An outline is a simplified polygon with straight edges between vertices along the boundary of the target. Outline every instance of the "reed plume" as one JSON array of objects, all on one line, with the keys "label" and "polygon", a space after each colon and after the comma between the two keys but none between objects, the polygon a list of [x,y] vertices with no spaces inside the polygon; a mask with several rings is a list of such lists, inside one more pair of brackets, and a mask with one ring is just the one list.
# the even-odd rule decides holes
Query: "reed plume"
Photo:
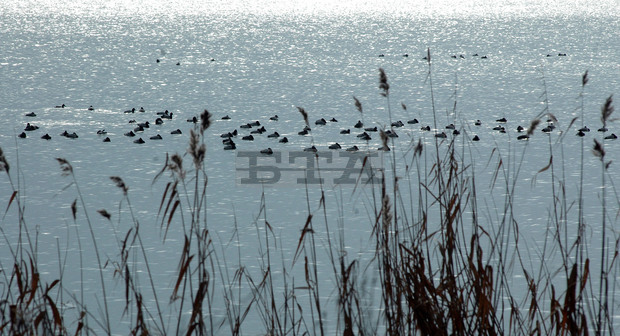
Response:
[{"label": "reed plume", "polygon": [[122,190],[124,195],[127,196],[128,188],[121,177],[115,176],[111,176],[110,179],[114,182],[116,186]]},{"label": "reed plume", "polygon": [[205,130],[206,130],[210,127],[211,123],[211,119],[212,115],[208,110],[204,109],[204,110],[200,117],[201,119],[201,134],[203,134]]},{"label": "reed plume", "polygon": [[190,130],[190,138],[188,152],[192,157],[196,169],[200,169],[204,160],[205,155],[206,151],[205,143],[200,143],[200,138],[198,134],[194,130]]},{"label": "reed plume", "polygon": [[606,100],[606,101],[603,106],[601,112],[601,120],[603,124],[604,127],[606,127],[607,122],[610,121],[609,119],[611,115],[614,111],[614,107],[612,106],[613,100],[613,95],[610,95]]},{"label": "reed plume", "polygon": [[361,113],[359,114],[363,114],[363,108],[361,103],[354,95],[353,100],[354,98],[354,102],[356,109]]},{"label": "reed plume", "polygon": [[387,81],[387,76],[383,68],[379,68],[380,75],[379,84],[379,88],[384,92],[381,92],[381,95],[385,97],[387,97],[389,94],[389,89],[390,87]]},{"label": "reed plume", "polygon": [[301,114],[303,118],[306,125],[307,126],[309,126],[308,115],[308,114],[303,107],[299,107],[299,105],[297,108]]},{"label": "reed plume", "polygon": [[1,146],[0,149],[0,173],[1,171],[5,171],[8,173],[10,167],[6,158],[3,153]]},{"label": "reed plume", "polygon": [[588,83],[589,79],[588,74],[588,70],[586,70],[586,71],[582,76],[582,87],[583,87]]},{"label": "reed plume", "polygon": [[71,165],[66,159],[62,158],[57,158],[55,159],[59,162],[61,170],[61,175],[64,176],[68,176],[72,174],[73,173],[73,169]]},{"label": "reed plume", "polygon": [[532,120],[532,121],[529,127],[528,128],[527,135],[530,136],[533,134],[536,128],[540,123],[540,119],[537,118],[537,119]]}]

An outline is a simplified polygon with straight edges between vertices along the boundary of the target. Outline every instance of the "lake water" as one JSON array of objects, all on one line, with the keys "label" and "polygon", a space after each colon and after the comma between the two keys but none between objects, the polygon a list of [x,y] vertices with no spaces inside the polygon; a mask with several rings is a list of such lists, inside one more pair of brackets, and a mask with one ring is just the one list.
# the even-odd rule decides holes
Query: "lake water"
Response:
[{"label": "lake water", "polygon": [[[604,143],[610,165],[606,178],[614,184],[618,176],[619,142],[602,138],[620,130],[616,122],[610,123],[608,133],[595,132],[601,126],[600,111],[607,96],[620,96],[619,1],[589,2],[502,1],[497,3],[431,1],[383,1],[380,5],[355,1],[333,2],[278,1],[274,2],[210,1],[203,4],[168,1],[7,1],[0,5],[0,146],[11,164],[12,183],[19,189],[31,235],[37,237],[37,258],[46,282],[58,278],[59,250],[64,264],[65,295],[78,295],[80,280],[77,231],[81,238],[86,264],[96,265],[84,212],[88,212],[104,259],[118,260],[118,242],[132,225],[128,204],[108,177],[121,176],[128,186],[131,209],[139,221],[161,301],[167,302],[174,283],[184,231],[177,216],[163,244],[158,211],[168,176],[152,182],[163,166],[167,153],[186,153],[191,118],[208,109],[213,115],[213,125],[206,131],[207,223],[216,240],[216,251],[232,273],[240,262],[260,280],[258,257],[264,235],[264,216],[259,216],[261,197],[264,192],[268,220],[278,241],[276,253],[299,283],[303,283],[303,264],[290,265],[309,211],[319,208],[320,188],[294,183],[296,177],[267,186],[240,184],[247,162],[239,153],[253,153],[269,147],[287,157],[314,144],[323,153],[331,143],[366,148],[367,143],[355,137],[353,125],[362,118],[367,126],[389,127],[391,121],[417,119],[422,123],[395,129],[400,136],[394,146],[400,180],[417,188],[415,173],[405,171],[404,163],[411,155],[411,143],[424,142],[429,161],[435,150],[433,132],[420,131],[420,125],[434,125],[427,51],[432,57],[432,84],[438,132],[452,122],[462,131],[455,144],[475,173],[480,204],[484,204],[483,226],[491,228],[502,215],[504,196],[502,182],[516,177],[518,218],[523,242],[533,251],[540,251],[548,227],[552,184],[549,172],[536,173],[548,164],[551,150],[565,180],[571,216],[575,217],[581,151],[584,147],[584,195],[589,238],[601,236],[601,162],[591,154],[594,138]],[[372,205],[370,188],[328,183],[326,187],[330,231],[344,227],[347,251],[364,259],[371,255]],[[260,134],[253,142],[236,139],[237,151],[225,151],[219,135],[237,129],[243,135],[250,133],[238,127],[258,119],[270,133],[276,130],[291,141],[285,145]],[[0,269],[9,274],[13,261],[8,250],[18,239],[15,202],[0,221],[3,233],[0,245]],[[517,141],[516,125],[528,126],[531,120],[547,111],[557,117],[557,129],[549,135],[537,130],[529,141]],[[76,232],[69,205],[79,196],[70,179],[60,175],[58,156],[71,162],[86,208],[79,206]],[[121,321],[124,293],[122,282],[113,281],[111,269],[108,274],[114,321]],[[174,117],[131,138],[122,135],[135,127],[129,120],[154,123],[157,111],[170,110]],[[336,302],[330,265],[321,251],[321,272],[326,306]],[[97,311],[98,272],[87,266],[84,283],[90,307]],[[610,227],[617,227],[618,200],[615,188],[608,188]],[[5,208],[14,189],[4,173],[0,179],[0,207]],[[385,69],[390,87],[389,101],[379,93],[379,68]],[[312,136],[298,136],[305,123],[296,107],[308,111]],[[490,186],[500,154],[506,169],[495,186]],[[249,335],[263,327],[255,316],[245,321]],[[40,127],[24,139],[17,137],[28,122]],[[315,224],[320,247],[327,245],[324,225]],[[505,135],[492,129],[501,117],[508,118]],[[114,334],[127,334],[127,320],[114,325]],[[335,312],[325,318],[330,331],[338,327]],[[113,215],[111,224],[95,212],[104,208]],[[574,135],[583,124],[593,130],[582,138]],[[313,124],[318,118],[339,120],[320,127]],[[58,136],[65,130],[79,134],[78,140]],[[377,134],[367,145],[374,150],[381,145]],[[363,103],[363,116],[355,108],[353,96]],[[579,117],[566,133],[560,145],[557,141],[575,117]],[[590,78],[582,93],[582,76],[587,70]],[[122,113],[129,109],[142,107],[146,112]],[[213,316],[223,319],[223,308],[217,308]],[[345,161],[335,160],[331,167],[341,168]],[[536,252],[531,253],[531,264],[538,265]],[[345,128],[353,129],[349,136],[338,133]],[[138,136],[146,140],[144,144],[132,143]],[[109,132],[104,137],[96,133],[100,128]],[[161,133],[161,141],[148,139]],[[178,127],[182,135],[169,134]],[[39,138],[48,132],[52,140]],[[482,141],[469,141],[476,134]],[[268,120],[277,113],[279,121]],[[227,334],[226,326],[217,333]],[[617,304],[620,294],[613,292]]]}]

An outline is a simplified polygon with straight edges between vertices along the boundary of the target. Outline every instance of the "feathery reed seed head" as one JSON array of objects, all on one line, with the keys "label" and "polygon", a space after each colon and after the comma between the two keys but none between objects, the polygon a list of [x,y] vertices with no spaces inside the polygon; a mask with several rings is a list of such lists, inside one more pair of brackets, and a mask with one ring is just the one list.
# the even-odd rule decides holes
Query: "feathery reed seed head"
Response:
[{"label": "feathery reed seed head", "polygon": [[354,100],[356,109],[362,114],[363,112],[363,110],[361,102],[354,96],[353,98]]},{"label": "feathery reed seed head", "polygon": [[384,130],[380,130],[380,138],[382,142],[383,148],[387,147],[388,137]]},{"label": "feathery reed seed head", "polygon": [[111,214],[109,213],[104,209],[97,210],[97,212],[102,216],[109,220],[111,219]]},{"label": "feathery reed seed head", "polygon": [[418,155],[418,156],[422,154],[423,148],[423,146],[421,140],[420,138],[416,146],[415,147],[414,152],[414,156]]},{"label": "feathery reed seed head", "polygon": [[608,122],[611,115],[614,111],[614,107],[612,106],[613,100],[613,95],[610,95],[606,100],[606,101],[602,108],[601,113],[601,120],[604,126],[606,126],[607,121]]},{"label": "feathery reed seed head", "polygon": [[297,108],[301,114],[307,126],[309,126],[308,115],[308,114],[303,107],[299,107],[299,105]]},{"label": "feathery reed seed head", "polygon": [[381,94],[382,96],[387,97],[389,94],[389,89],[390,87],[387,81],[387,76],[383,68],[379,68],[380,75],[379,80],[379,88],[383,91]]},{"label": "feathery reed seed head", "polygon": [[200,169],[206,153],[206,148],[204,144],[200,143],[200,139],[198,134],[192,130],[190,130],[190,141],[189,145],[188,152],[192,157],[196,169]]},{"label": "feathery reed seed head", "polygon": [[63,158],[57,158],[55,159],[59,162],[61,170],[61,175],[64,176],[68,176],[72,174],[73,172],[71,164],[65,159]]},{"label": "feathery reed seed head", "polygon": [[530,136],[534,133],[534,132],[536,128],[540,123],[540,119],[535,119],[533,120],[532,120],[529,127],[528,126],[527,135]]},{"label": "feathery reed seed head", "polygon": [[211,123],[211,119],[212,115],[208,110],[204,109],[204,111],[201,115],[200,117],[201,119],[201,133],[202,133],[210,127]]},{"label": "feathery reed seed head", "polygon": [[586,71],[582,76],[582,87],[583,87],[588,83],[589,79],[588,74],[588,70],[586,70]]},{"label": "feathery reed seed head", "polygon": [[402,102],[401,101],[401,106],[404,111],[408,110],[407,109],[407,106]]},{"label": "feathery reed seed head", "polygon": [[121,177],[115,176],[111,176],[110,179],[114,182],[116,186],[122,190],[124,195],[127,195],[128,189],[128,188]]},{"label": "feathery reed seed head", "polygon": [[7,160],[3,153],[1,146],[0,149],[0,171],[6,171],[8,174],[9,170],[9,165]]},{"label": "feathery reed seed head", "polygon": [[593,154],[601,159],[601,161],[603,160],[606,153],[601,143],[594,139],[594,141]]}]

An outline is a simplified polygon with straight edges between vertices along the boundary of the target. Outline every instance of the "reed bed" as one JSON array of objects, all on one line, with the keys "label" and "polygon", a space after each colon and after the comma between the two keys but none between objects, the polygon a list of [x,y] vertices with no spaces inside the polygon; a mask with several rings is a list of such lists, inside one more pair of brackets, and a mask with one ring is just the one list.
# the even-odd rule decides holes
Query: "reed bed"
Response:
[{"label": "reed bed", "polygon": [[[122,318],[131,334],[187,335],[246,334],[287,335],[505,335],[614,335],[618,303],[617,287],[619,236],[614,229],[619,198],[606,190],[613,182],[603,142],[595,140],[591,155],[582,152],[577,196],[573,198],[564,191],[569,179],[563,174],[562,145],[549,141],[549,162],[536,175],[538,182],[546,178],[551,186],[543,196],[549,207],[544,245],[532,249],[521,238],[522,223],[513,199],[522,193],[518,183],[526,150],[503,152],[497,149],[488,164],[493,169],[492,185],[479,185],[473,165],[471,143],[433,137],[429,145],[419,139],[403,146],[381,132],[383,146],[393,149],[384,156],[389,168],[378,170],[377,183],[358,183],[352,193],[363,194],[372,234],[368,237],[372,258],[356,257],[346,251],[347,228],[342,217],[334,219],[327,211],[343,214],[342,203],[325,202],[332,192],[319,185],[319,199],[311,197],[305,184],[307,212],[297,242],[282,241],[270,221],[270,206],[263,192],[253,223],[259,240],[257,272],[242,264],[240,247],[237,260],[228,260],[222,240],[210,227],[208,210],[207,135],[212,116],[206,109],[190,135],[187,154],[170,154],[153,182],[166,185],[158,203],[158,216],[144,220],[158,225],[165,243],[172,225],[180,225],[183,240],[176,242],[179,258],[168,299],[158,296],[157,285],[149,266],[153,258],[141,235],[143,224],[133,212],[128,187],[120,176],[110,177],[123,196],[118,208],[130,214],[128,230],[117,233],[118,255],[104,257],[97,245],[97,240],[71,163],[59,157],[60,169],[77,195],[71,207],[73,221],[87,224],[88,236],[76,231],[83,249],[94,249],[101,291],[99,308],[86,306],[83,288],[77,296],[64,276],[65,269],[60,266],[58,274],[40,274],[37,258],[37,240],[25,216],[15,173],[0,148],[0,171],[14,189],[5,210],[18,212],[19,238],[15,243],[4,239],[13,261],[11,265],[1,265],[0,335],[71,335],[111,334],[119,321],[111,320],[107,283],[111,277],[123,285],[124,297]],[[601,162],[600,223],[586,223],[583,201],[583,161],[595,158]],[[384,97],[391,125],[390,85],[384,69],[379,70],[379,94]],[[534,117],[527,134],[531,137],[542,118],[553,118],[546,95],[541,113]],[[433,93],[431,54],[428,50],[428,81],[435,129],[438,122]],[[480,193],[499,193],[504,201],[495,207],[480,203]],[[613,103],[611,96],[603,105],[600,118],[603,127],[612,121]],[[239,242],[238,222],[234,222],[230,242]],[[249,320],[262,326],[262,330],[244,330]],[[108,209],[95,210],[109,222],[113,219]],[[595,225],[602,236],[598,240],[587,234]],[[283,256],[283,244],[295,251],[292,257]],[[354,97],[354,104],[363,119],[362,103]],[[303,121],[308,125],[308,112],[299,106]],[[569,234],[568,226],[578,226],[577,236]],[[582,94],[588,78],[587,72],[582,79]],[[77,308],[71,312],[63,308],[70,304]],[[216,310],[225,312],[223,318],[217,317]],[[322,260],[328,260],[329,266],[319,266]],[[334,288],[324,288],[327,280]],[[575,120],[564,131],[569,131]]]}]

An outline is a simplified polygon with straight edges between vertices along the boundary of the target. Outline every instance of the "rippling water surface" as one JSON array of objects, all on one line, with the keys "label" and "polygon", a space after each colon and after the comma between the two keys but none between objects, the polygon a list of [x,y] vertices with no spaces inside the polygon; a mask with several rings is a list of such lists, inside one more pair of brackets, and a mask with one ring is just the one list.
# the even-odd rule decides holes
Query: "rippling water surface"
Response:
[{"label": "rippling water surface", "polygon": [[[185,153],[192,124],[185,121],[208,109],[214,116],[213,126],[207,130],[208,223],[223,245],[220,252],[237,253],[229,244],[235,223],[239,231],[241,262],[256,271],[259,232],[263,229],[259,215],[262,187],[239,186],[235,169],[240,163],[234,151],[224,151],[219,135],[240,126],[255,119],[292,140],[286,145],[260,135],[252,142],[237,140],[238,150],[257,151],[268,147],[287,153],[315,145],[323,152],[332,142],[365,148],[366,142],[338,132],[363,118],[366,124],[389,127],[389,121],[419,119],[421,124],[434,126],[431,82],[439,131],[452,122],[463,132],[456,142],[484,189],[484,220],[490,223],[502,215],[503,189],[490,186],[500,154],[510,177],[519,169],[517,206],[525,243],[535,247],[548,228],[550,176],[536,173],[548,164],[551,149],[556,163],[563,163],[569,196],[577,189],[581,148],[585,148],[587,221],[600,222],[600,161],[589,153],[594,139],[602,139],[600,109],[607,96],[620,94],[620,66],[618,2],[593,5],[588,2],[541,4],[537,2],[505,2],[495,5],[481,5],[476,2],[385,2],[381,7],[358,2],[280,2],[260,3],[227,2],[183,3],[159,1],[80,1],[69,3],[9,0],[0,5],[0,144],[11,165],[12,181],[25,205],[26,222],[38,233],[39,261],[52,278],[58,268],[57,249],[69,251],[66,276],[79,283],[76,234],[86,243],[88,228],[81,218],[76,231],[69,206],[78,195],[70,179],[62,176],[55,158],[64,157],[71,163],[101,248],[109,259],[118,257],[117,240],[128,230],[131,216],[119,190],[108,178],[120,175],[128,185],[132,211],[142,225],[144,238],[155,257],[151,259],[162,298],[168,299],[179,256],[177,245],[162,242],[157,214],[167,177],[152,183],[169,153]],[[289,265],[309,210],[303,186],[277,184],[264,189],[269,219],[285,260]],[[334,228],[342,221],[351,253],[366,253],[372,223],[370,193],[347,185],[327,188],[328,216]],[[558,128],[566,130],[574,117],[581,117],[582,74],[587,70],[590,80],[583,90],[584,118],[577,119],[559,146],[560,131],[547,135],[537,130],[529,142],[516,141],[516,125],[528,126],[531,120],[548,111],[556,117]],[[421,140],[431,154],[434,150],[434,131],[424,133],[417,124],[397,129],[396,157],[410,155],[411,144]],[[141,146],[122,135],[135,127],[128,120],[155,122],[156,111],[170,110],[174,117],[137,135],[147,141]],[[2,219],[3,249],[17,238],[15,204]],[[338,122],[312,128],[312,137],[296,135],[305,124],[296,106],[306,109],[311,120],[336,118]],[[619,176],[617,165],[620,142],[604,141],[611,164],[607,174],[612,181]],[[385,69],[390,87],[389,100],[379,94],[379,68]],[[6,205],[13,189],[7,177],[0,178],[0,200]],[[310,211],[317,209],[320,189],[309,188]],[[406,173],[403,160],[399,160],[401,181],[417,181],[417,175]],[[40,127],[23,139],[17,137],[28,121]],[[506,135],[492,130],[501,116],[508,119]],[[103,208],[114,214],[111,225],[94,212]],[[574,135],[582,123],[594,130],[581,139]],[[180,223],[171,229],[170,240],[183,240]],[[58,136],[64,130],[80,134],[77,140]],[[98,129],[106,129],[112,142],[104,143]],[[363,116],[354,107],[353,96],[363,103]],[[115,285],[114,299],[123,300],[121,285]],[[13,260],[2,257],[0,268],[9,269]],[[425,57],[429,49],[432,57],[432,78]],[[141,107],[147,112],[126,114],[122,111]],[[368,145],[374,149],[381,145],[378,135]],[[162,141],[147,140],[158,133],[164,137]],[[325,265],[324,278],[329,279],[331,268]],[[589,234],[596,236],[601,230],[593,226]],[[48,141],[39,138],[46,132],[53,137]],[[620,132],[615,122],[608,133]],[[96,279],[85,285],[99,288]],[[477,133],[481,142],[468,141]],[[179,127],[183,135],[169,134]],[[474,126],[475,119],[483,120],[482,126]],[[267,120],[276,113],[279,121]],[[92,251],[83,252],[93,261]],[[335,317],[327,322],[335,328]],[[120,325],[117,334],[127,333]],[[24,116],[35,111],[36,118]],[[232,120],[219,120],[227,114]]]}]

